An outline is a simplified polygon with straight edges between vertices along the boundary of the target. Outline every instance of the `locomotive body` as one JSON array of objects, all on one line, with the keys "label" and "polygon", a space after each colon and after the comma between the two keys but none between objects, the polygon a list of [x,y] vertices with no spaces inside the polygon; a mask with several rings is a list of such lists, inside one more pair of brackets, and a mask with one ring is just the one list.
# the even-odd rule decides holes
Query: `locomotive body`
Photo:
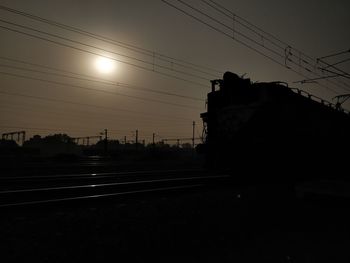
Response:
[{"label": "locomotive body", "polygon": [[350,120],[349,115],[332,104],[299,90],[289,88],[286,84],[280,82],[262,83],[253,83],[248,79],[242,78],[231,72],[226,72],[221,80],[212,80],[212,91],[208,94],[207,103],[207,112],[200,114],[204,124],[205,140],[205,150],[207,157],[207,165],[212,168],[229,171],[235,171],[256,172],[256,170],[278,176],[289,173],[296,177],[301,174],[303,170],[311,174],[328,171],[333,172],[339,164],[347,159],[343,152],[349,150]]}]

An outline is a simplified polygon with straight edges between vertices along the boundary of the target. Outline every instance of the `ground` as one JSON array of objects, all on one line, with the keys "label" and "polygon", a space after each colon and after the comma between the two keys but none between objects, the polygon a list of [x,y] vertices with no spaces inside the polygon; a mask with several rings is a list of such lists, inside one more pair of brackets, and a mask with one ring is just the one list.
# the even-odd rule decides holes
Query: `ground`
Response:
[{"label": "ground", "polygon": [[84,202],[6,209],[2,209],[0,222],[1,262],[83,262],[87,261],[106,262],[183,262],[350,262],[349,249],[350,245],[349,216],[346,212],[345,203],[334,206],[331,200],[296,199],[283,201],[277,197],[265,197],[253,187],[241,187],[227,186],[225,187],[205,188],[188,191],[152,194],[114,198]]}]

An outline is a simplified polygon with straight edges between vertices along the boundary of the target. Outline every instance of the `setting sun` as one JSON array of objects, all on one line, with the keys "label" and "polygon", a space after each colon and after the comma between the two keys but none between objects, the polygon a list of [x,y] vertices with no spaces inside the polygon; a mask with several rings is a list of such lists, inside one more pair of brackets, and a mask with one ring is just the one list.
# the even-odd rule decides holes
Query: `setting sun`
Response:
[{"label": "setting sun", "polygon": [[95,66],[97,70],[101,73],[106,74],[111,73],[115,68],[115,62],[111,59],[104,57],[98,57],[95,62]]}]

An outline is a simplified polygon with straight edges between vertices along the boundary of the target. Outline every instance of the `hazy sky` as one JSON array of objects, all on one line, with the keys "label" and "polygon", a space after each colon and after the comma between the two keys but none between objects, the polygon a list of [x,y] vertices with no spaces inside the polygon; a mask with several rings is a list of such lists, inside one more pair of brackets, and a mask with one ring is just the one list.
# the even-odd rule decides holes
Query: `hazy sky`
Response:
[{"label": "hazy sky", "polygon": [[[203,1],[197,0],[182,1],[172,0],[168,2],[219,29],[221,33],[201,23],[159,0],[98,1],[84,0],[25,0],[0,0],[0,5],[13,9],[12,12],[0,9],[0,133],[24,129],[30,134],[45,134],[64,132],[72,136],[84,136],[95,135],[107,128],[112,138],[120,139],[126,136],[131,141],[137,128],[141,139],[150,140],[153,132],[160,138],[192,137],[192,121],[196,121],[197,127],[196,136],[201,135],[201,121],[198,114],[205,111],[206,94],[210,89],[210,79],[219,78],[228,70],[250,78],[254,81],[287,81],[291,86],[303,89],[328,100],[339,94],[350,93],[350,80],[343,78],[336,78],[329,82],[321,80],[318,84],[300,84],[292,82],[305,79],[300,73],[312,78],[304,69],[316,71],[319,66],[310,62],[312,58],[317,58],[349,49],[350,2],[345,0],[323,1],[241,0],[235,1],[217,0],[218,3],[235,13],[235,20],[213,9]],[[114,70],[109,73],[100,73],[95,66],[98,55],[114,58]],[[59,27],[21,15],[16,10],[83,30],[84,35],[69,28]],[[327,63],[334,63],[350,57],[350,53],[328,59]],[[349,72],[350,62],[337,65],[343,70]],[[199,13],[188,5],[208,13],[209,17]],[[254,25],[277,38],[262,33]],[[229,32],[232,25],[237,32]],[[233,34],[234,40],[224,34]],[[109,39],[101,39],[92,33]],[[243,18],[252,24],[243,23]],[[262,55],[251,49],[257,49]],[[349,104],[343,104],[348,110]],[[289,58],[296,63],[291,64]]]}]

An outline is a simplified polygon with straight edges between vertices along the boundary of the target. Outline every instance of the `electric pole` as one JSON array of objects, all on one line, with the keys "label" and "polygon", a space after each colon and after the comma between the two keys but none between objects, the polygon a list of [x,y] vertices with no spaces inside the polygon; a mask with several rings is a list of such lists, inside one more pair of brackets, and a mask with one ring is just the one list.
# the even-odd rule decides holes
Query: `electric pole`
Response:
[{"label": "electric pole", "polygon": [[195,144],[195,121],[193,121],[193,125],[192,138],[192,146],[194,150]]},{"label": "electric pole", "polygon": [[135,138],[136,148],[137,150],[138,146],[138,130],[136,130]]},{"label": "electric pole", "polygon": [[152,138],[152,145],[155,146],[155,133],[153,133]]},{"label": "electric pole", "polygon": [[108,144],[107,139],[108,139],[107,134],[107,129],[105,129],[104,132],[105,137],[104,142],[104,151],[106,155],[107,153],[107,149],[108,145],[106,144]]}]

